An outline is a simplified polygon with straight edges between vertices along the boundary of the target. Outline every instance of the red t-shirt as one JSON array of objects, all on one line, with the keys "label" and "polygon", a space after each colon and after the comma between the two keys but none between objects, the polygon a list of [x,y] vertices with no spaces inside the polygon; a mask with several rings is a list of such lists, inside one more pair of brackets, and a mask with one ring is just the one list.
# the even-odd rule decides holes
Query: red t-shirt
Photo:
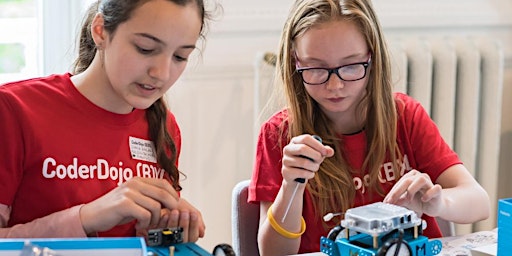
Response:
[{"label": "red t-shirt", "polygon": [[[7,227],[25,223],[52,213],[94,200],[134,176],[158,178],[169,178],[164,170],[158,165],[153,157],[148,134],[148,125],[145,115],[145,110],[135,110],[128,114],[116,114],[105,110],[95,105],[82,95],[71,82],[69,73],[11,83],[0,86],[0,193],[0,204],[12,206]],[[135,236],[134,222],[98,234],[102,236]],[[180,130],[173,115],[169,111],[168,120],[168,128],[179,152],[181,145]]]},{"label": "red t-shirt", "polygon": [[[457,155],[445,142],[441,136],[438,129],[419,102],[404,94],[399,93],[395,95],[398,111],[397,141],[404,159],[401,165],[401,173],[416,169],[429,175],[434,182],[444,170],[453,165],[461,163]],[[281,136],[285,144],[279,146],[280,126],[287,118],[287,111],[283,110],[274,115],[262,125],[258,140],[254,169],[249,190],[248,202],[255,203],[262,201],[273,202],[282,184],[281,166],[283,146],[288,143],[285,133]],[[320,251],[320,236],[327,236],[330,229],[324,229],[322,223],[322,216],[316,216],[313,212],[313,202],[307,190],[304,196],[303,216],[307,225],[306,232],[302,235],[299,253],[314,252]],[[344,135],[342,143],[350,165],[355,169],[360,169],[366,154],[366,133],[363,131],[353,135]],[[383,200],[382,196],[377,193],[370,194],[364,184],[366,170],[361,173],[353,175],[353,180],[357,190],[353,207],[364,205]],[[388,192],[400,177],[394,177],[391,162],[382,163],[380,176],[381,186],[384,192]],[[427,237],[434,238],[442,235],[434,218],[425,215],[421,217],[427,221],[427,227],[424,233]],[[327,224],[332,227],[337,224],[331,221]]]}]

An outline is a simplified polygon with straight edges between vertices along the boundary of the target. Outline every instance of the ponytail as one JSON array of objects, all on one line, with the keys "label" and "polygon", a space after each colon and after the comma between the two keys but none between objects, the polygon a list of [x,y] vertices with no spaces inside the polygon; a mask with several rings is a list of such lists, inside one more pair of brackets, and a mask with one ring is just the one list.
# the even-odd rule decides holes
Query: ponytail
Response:
[{"label": "ponytail", "polygon": [[176,157],[177,153],[176,146],[167,129],[167,108],[163,98],[160,98],[146,110],[146,116],[149,126],[149,134],[150,138],[155,144],[157,163],[168,173],[174,188],[178,191],[182,190],[179,184],[179,177],[180,173],[176,166]]},{"label": "ponytail", "polygon": [[73,73],[77,74],[81,73],[87,69],[92,62],[96,53],[96,46],[91,33],[91,24],[98,10],[99,5],[100,1],[96,1],[88,8],[85,16],[83,20],[79,38],[78,47],[78,56],[74,62],[73,67]]}]

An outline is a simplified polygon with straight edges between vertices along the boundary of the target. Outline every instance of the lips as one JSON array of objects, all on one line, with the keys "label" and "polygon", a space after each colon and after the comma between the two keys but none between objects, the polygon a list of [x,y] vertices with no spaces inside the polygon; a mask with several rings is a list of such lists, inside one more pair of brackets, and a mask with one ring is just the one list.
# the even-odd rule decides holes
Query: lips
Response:
[{"label": "lips", "polygon": [[329,101],[335,103],[341,102],[344,98],[345,100],[345,97],[337,97],[333,98],[328,98]]},{"label": "lips", "polygon": [[141,87],[143,89],[148,90],[152,90],[156,89],[156,88],[150,85],[144,84],[138,84],[140,88]]}]

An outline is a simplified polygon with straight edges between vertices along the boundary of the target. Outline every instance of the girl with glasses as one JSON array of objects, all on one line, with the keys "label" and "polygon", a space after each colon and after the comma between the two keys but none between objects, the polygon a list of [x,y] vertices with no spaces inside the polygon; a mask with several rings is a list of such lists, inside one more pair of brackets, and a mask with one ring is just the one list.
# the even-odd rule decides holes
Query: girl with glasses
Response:
[{"label": "girl with glasses", "polygon": [[[346,209],[381,201],[403,206],[413,210],[428,223],[423,234],[431,238],[442,236],[434,217],[460,223],[472,223],[489,217],[490,205],[487,193],[470,174],[454,151],[445,143],[436,126],[419,102],[404,94],[393,92],[389,55],[381,28],[371,2],[367,0],[299,0],[294,2],[282,32],[277,59],[277,79],[286,99],[286,107],[272,116],[262,125],[258,140],[254,169],[249,190],[249,201],[260,205],[260,222],[258,242],[261,255],[284,255],[320,251],[320,236],[327,236],[330,229],[339,224]],[[336,213],[333,219],[324,221],[322,217],[329,213]],[[321,137],[323,142],[315,139],[313,135]]]}]

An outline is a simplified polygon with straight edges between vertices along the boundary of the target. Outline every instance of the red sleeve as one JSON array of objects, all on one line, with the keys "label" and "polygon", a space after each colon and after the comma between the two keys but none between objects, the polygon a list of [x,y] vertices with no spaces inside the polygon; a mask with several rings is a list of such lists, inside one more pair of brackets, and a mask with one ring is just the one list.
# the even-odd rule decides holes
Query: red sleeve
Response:
[{"label": "red sleeve", "polygon": [[419,171],[427,173],[433,181],[436,181],[440,174],[449,167],[461,163],[458,156],[448,145],[442,137],[437,126],[419,102],[404,94],[397,94],[397,104],[399,112],[398,125],[398,142],[403,152],[407,157],[410,165]]},{"label": "red sleeve", "polygon": [[287,143],[286,135],[281,132],[281,126],[285,116],[283,112],[279,112],[261,126],[256,149],[256,154],[249,192],[248,202],[253,202],[266,201],[273,202],[281,186],[282,180],[281,168],[282,166],[282,152],[283,148]]},{"label": "red sleeve", "polygon": [[23,105],[13,103],[22,101],[13,94],[10,94],[8,90],[2,90],[7,87],[0,86],[0,177],[1,175],[0,184],[1,191],[0,196],[0,204],[11,205],[14,197],[22,178],[23,174],[24,143],[22,131],[23,131],[23,125],[20,120],[23,112],[21,109]]}]

